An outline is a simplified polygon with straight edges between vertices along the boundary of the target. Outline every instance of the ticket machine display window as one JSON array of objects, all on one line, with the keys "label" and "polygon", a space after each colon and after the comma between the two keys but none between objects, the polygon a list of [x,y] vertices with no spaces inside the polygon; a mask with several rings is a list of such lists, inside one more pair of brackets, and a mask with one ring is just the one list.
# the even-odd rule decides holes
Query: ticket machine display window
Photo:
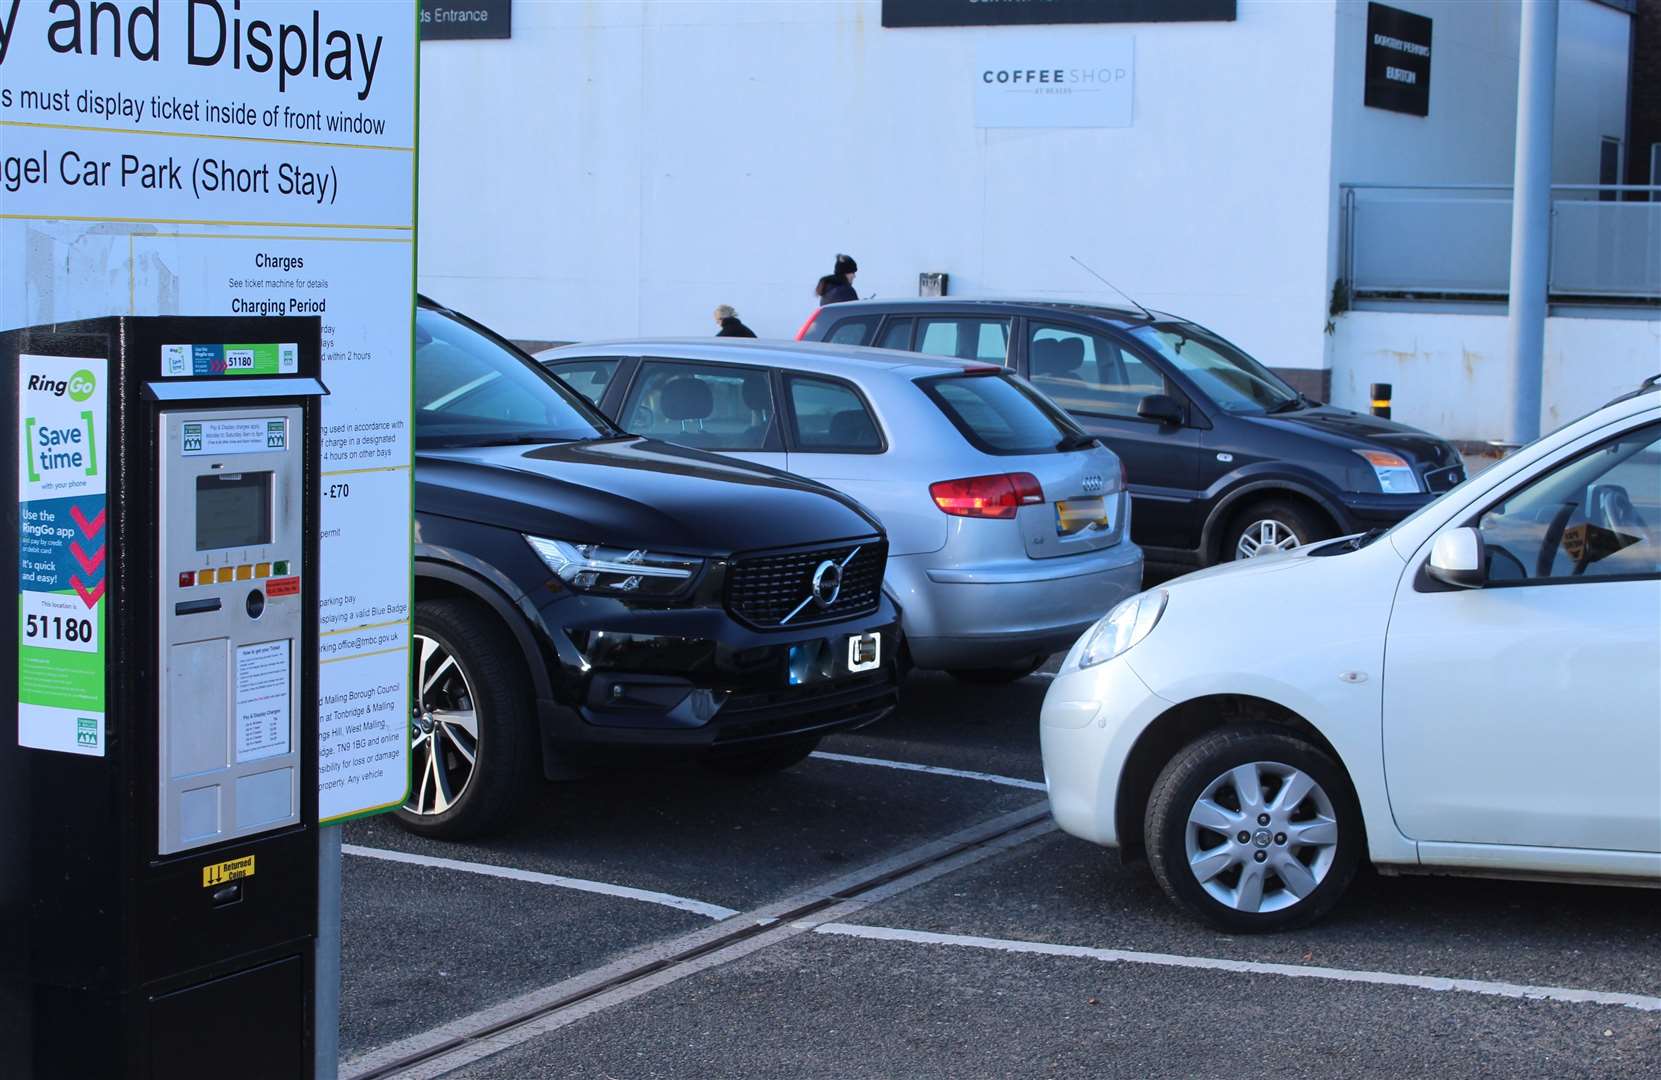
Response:
[{"label": "ticket machine display window", "polygon": [[271,503],[273,474],[268,472],[197,476],[196,481],[196,547],[198,551],[261,546],[271,543],[272,513]]}]

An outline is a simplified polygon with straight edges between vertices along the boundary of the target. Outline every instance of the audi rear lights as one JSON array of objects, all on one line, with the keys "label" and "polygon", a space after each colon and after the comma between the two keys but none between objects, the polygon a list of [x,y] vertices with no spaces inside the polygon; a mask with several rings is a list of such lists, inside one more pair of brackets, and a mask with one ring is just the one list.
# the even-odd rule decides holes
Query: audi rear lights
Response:
[{"label": "audi rear lights", "polygon": [[1014,519],[1020,506],[1041,504],[1046,500],[1037,478],[1028,472],[974,477],[936,482],[930,486],[930,494],[939,509],[952,516],[997,519]]}]

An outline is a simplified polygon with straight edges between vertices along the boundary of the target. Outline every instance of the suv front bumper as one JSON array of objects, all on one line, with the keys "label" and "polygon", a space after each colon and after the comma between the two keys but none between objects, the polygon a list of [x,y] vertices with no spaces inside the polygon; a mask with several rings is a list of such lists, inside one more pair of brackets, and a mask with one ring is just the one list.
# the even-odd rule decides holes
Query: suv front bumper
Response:
[{"label": "suv front bumper", "polygon": [[[543,634],[559,658],[548,671],[554,698],[538,702],[544,737],[556,749],[623,747],[698,751],[814,736],[863,726],[885,717],[898,702],[899,615],[887,596],[866,616],[789,631],[753,631],[716,608],[635,610],[615,600],[567,594],[549,602],[539,611]],[[876,664],[851,652],[855,640],[868,650],[875,637]]]}]

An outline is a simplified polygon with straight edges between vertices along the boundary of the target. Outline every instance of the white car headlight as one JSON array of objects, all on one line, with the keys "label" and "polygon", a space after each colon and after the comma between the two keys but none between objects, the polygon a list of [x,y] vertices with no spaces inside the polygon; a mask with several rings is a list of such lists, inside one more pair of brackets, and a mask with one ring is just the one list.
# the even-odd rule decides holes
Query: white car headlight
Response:
[{"label": "white car headlight", "polygon": [[1158,622],[1166,606],[1168,594],[1162,589],[1137,594],[1119,603],[1095,624],[1086,634],[1078,654],[1079,668],[1087,668],[1105,662],[1127,651],[1146,637]]},{"label": "white car headlight", "polygon": [[619,548],[526,535],[525,539],[547,565],[565,584],[578,591],[620,595],[668,596],[679,592],[701,568],[702,560],[694,557],[651,553],[640,549]]},{"label": "white car headlight", "polygon": [[1393,453],[1369,450],[1352,451],[1365,459],[1373,470],[1381,491],[1388,494],[1407,493],[1418,493],[1422,490],[1417,477],[1409,463],[1401,457]]}]

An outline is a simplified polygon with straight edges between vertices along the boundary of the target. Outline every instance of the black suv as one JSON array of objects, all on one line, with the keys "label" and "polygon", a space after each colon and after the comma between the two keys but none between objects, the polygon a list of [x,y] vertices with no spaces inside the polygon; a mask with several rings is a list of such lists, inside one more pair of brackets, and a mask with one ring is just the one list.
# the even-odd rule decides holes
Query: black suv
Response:
[{"label": "black suv", "polygon": [[[898,613],[882,590],[887,545],[879,523],[852,500],[818,484],[761,466],[627,435],[506,340],[423,297],[416,314],[415,631],[412,664],[412,788],[400,819],[415,831],[451,838],[474,834],[504,822],[538,773],[560,777],[599,759],[656,754],[695,758],[719,772],[747,773],[785,768],[806,756],[824,733],[877,721],[897,704]],[[701,383],[665,391],[708,394]]]},{"label": "black suv", "polygon": [[798,333],[800,339],[908,350],[1004,364],[1026,376],[1122,458],[1133,498],[1132,536],[1152,560],[1205,565],[1393,524],[1465,478],[1463,462],[1452,444],[1411,427],[1309,400],[1243,351],[1203,327],[1164,313],[1048,301],[941,299],[841,302],[820,308]]}]

